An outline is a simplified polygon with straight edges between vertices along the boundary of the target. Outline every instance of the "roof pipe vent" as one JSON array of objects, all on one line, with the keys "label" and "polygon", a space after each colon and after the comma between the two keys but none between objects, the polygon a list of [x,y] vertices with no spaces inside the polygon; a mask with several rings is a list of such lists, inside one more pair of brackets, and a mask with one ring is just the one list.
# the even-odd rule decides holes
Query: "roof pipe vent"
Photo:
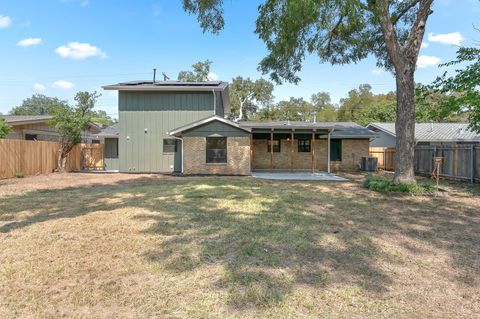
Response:
[{"label": "roof pipe vent", "polygon": [[156,82],[156,68],[154,68],[153,71],[153,84],[157,83]]}]

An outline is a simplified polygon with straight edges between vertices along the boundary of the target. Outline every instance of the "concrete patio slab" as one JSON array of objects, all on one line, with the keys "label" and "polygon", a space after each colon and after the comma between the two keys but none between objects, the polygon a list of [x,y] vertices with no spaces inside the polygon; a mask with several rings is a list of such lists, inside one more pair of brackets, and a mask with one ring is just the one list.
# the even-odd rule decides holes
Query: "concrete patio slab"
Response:
[{"label": "concrete patio slab", "polygon": [[322,172],[317,172],[313,173],[309,172],[252,172],[252,177],[261,179],[276,180],[286,180],[309,181],[336,181],[341,182],[348,181],[348,179],[330,173]]}]

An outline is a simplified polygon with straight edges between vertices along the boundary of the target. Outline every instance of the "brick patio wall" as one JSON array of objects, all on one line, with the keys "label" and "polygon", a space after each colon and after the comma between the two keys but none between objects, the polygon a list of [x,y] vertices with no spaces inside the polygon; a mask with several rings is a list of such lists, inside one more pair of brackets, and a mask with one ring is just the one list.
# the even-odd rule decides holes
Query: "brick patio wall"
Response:
[{"label": "brick patio wall", "polygon": [[[342,139],[342,161],[332,161],[332,171],[347,171],[358,170],[362,156],[369,156],[369,139]],[[270,169],[270,154],[267,150],[267,140],[253,139],[253,158],[252,169]],[[291,169],[291,141],[288,141],[282,138],[281,142],[280,152],[273,152],[273,169]],[[327,171],[327,139],[315,140],[315,151],[316,155],[315,168],[318,170]],[[297,140],[294,140],[294,150],[293,169],[311,170],[312,166],[312,153],[297,153]]]},{"label": "brick patio wall", "polygon": [[242,137],[227,137],[227,163],[223,164],[222,163],[208,164],[206,162],[206,137],[183,137],[183,147],[184,157],[183,161],[184,165],[184,174],[216,174],[239,175],[250,175],[251,171],[250,166],[250,139],[247,135]]}]

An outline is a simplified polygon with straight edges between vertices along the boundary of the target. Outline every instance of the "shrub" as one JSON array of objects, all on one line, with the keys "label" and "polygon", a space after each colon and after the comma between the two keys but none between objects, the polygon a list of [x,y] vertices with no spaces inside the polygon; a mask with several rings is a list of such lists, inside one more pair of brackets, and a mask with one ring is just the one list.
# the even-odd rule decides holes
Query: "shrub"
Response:
[{"label": "shrub", "polygon": [[403,193],[414,194],[430,194],[435,192],[435,186],[431,183],[412,184],[400,183],[395,183],[390,179],[386,177],[382,176],[375,175],[367,176],[363,182],[363,186],[368,189],[376,191],[391,192]]},{"label": "shrub", "polygon": [[18,171],[16,172],[15,173],[15,177],[18,178],[23,178],[24,176],[24,174],[22,172]]}]

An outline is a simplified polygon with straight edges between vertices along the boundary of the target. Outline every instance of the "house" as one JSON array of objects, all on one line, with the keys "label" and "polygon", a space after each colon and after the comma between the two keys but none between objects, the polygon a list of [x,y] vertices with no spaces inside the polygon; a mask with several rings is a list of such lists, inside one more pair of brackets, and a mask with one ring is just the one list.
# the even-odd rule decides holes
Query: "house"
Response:
[{"label": "house", "polygon": [[[314,171],[349,170],[357,170],[362,157],[368,156],[370,140],[377,136],[373,132],[354,123],[324,122],[265,121],[255,122],[250,121],[234,122],[226,119],[230,111],[228,83],[219,81],[193,82],[164,81],[160,82],[146,81],[133,81],[103,87],[107,90],[117,90],[119,95],[118,162],[119,172],[181,172],[185,174],[217,174],[250,175],[253,170],[310,170]],[[108,138],[115,138],[112,133]],[[113,140],[107,143],[114,145]]]},{"label": "house", "polygon": [[[480,144],[480,134],[469,130],[469,123],[415,123],[415,140],[417,145],[432,146],[446,146]],[[396,133],[395,132],[395,123],[371,123],[366,126],[369,130],[376,132],[378,134],[378,138],[373,139],[370,143],[370,147],[376,147],[395,148]]]},{"label": "house", "polygon": [[[12,128],[11,132],[4,137],[6,139],[34,140],[43,141],[53,141],[57,142],[60,141],[60,135],[50,123],[52,116],[46,115],[0,115],[0,118],[3,118],[8,125]],[[98,126],[92,123],[89,129],[82,133],[82,143],[99,143],[99,140],[95,136],[96,133],[100,132],[101,128]]]}]

